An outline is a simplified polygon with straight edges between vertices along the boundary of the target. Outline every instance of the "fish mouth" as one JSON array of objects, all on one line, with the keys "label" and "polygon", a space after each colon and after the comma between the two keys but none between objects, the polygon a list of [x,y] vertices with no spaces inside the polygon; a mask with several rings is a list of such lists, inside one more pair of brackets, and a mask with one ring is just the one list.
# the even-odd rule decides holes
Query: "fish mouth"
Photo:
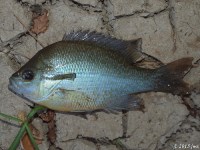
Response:
[{"label": "fish mouth", "polygon": [[9,83],[8,88],[9,90],[16,95],[24,99],[26,99],[26,97],[22,94],[19,93],[14,90],[13,85],[12,87]]},{"label": "fish mouth", "polygon": [[9,77],[9,82],[8,89],[12,92],[16,94],[17,94],[14,89],[17,89],[17,87],[13,80],[10,78]]},{"label": "fish mouth", "polygon": [[13,80],[13,79],[10,78],[9,81],[8,90],[15,94],[16,95],[20,97],[29,101],[31,100],[26,97],[16,89],[18,89],[18,87]]}]

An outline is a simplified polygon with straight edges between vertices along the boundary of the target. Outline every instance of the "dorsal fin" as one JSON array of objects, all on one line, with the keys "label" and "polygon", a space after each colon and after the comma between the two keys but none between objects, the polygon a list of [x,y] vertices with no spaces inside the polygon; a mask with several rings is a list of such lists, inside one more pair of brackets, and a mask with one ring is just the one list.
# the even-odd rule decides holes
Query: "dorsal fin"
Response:
[{"label": "dorsal fin", "polygon": [[74,31],[68,34],[65,34],[63,38],[64,41],[87,41],[94,42],[99,45],[103,47],[105,47],[118,52],[124,56],[128,60],[132,63],[134,63],[141,59],[142,58],[141,45],[141,39],[139,39],[128,41],[117,39],[113,37],[104,35],[102,33],[98,33],[94,31],[90,32],[89,30],[83,31],[79,30],[81,31]]}]

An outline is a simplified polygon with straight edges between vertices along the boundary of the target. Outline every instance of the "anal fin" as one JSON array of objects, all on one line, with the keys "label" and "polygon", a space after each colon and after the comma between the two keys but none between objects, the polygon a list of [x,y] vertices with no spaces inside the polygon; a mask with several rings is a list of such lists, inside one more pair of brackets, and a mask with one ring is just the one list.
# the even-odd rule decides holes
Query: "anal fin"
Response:
[{"label": "anal fin", "polygon": [[106,110],[108,110],[112,112],[112,111],[116,111],[127,110],[127,111],[132,110],[143,110],[144,108],[143,100],[135,95],[126,95],[124,96],[118,97],[117,99],[109,100],[107,103]]}]

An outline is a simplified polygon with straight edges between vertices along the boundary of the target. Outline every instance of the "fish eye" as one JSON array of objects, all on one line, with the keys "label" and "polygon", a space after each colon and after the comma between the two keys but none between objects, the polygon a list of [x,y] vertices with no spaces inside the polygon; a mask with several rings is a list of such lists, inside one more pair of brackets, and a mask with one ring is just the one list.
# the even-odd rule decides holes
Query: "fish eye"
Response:
[{"label": "fish eye", "polygon": [[25,80],[29,80],[29,81],[33,79],[34,78],[34,74],[33,71],[29,70],[24,70],[22,73],[22,78]]}]

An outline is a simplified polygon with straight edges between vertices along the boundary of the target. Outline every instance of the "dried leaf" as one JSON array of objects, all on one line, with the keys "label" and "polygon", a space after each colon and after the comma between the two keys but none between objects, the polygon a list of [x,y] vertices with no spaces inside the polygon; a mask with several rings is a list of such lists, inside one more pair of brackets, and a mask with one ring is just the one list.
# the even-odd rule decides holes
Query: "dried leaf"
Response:
[{"label": "dried leaf", "polygon": [[39,114],[39,117],[45,122],[50,122],[51,120],[55,120],[54,119],[55,114],[54,111],[48,110],[49,111]]},{"label": "dried leaf", "polygon": [[55,143],[56,139],[56,132],[55,117],[55,112],[51,110],[49,110],[45,113],[43,113],[39,115],[42,120],[48,123],[48,131],[47,136],[49,141],[53,144]]},{"label": "dried leaf", "polygon": [[48,131],[47,136],[49,140],[52,144],[54,144],[56,140],[56,129],[55,120],[53,120],[49,122],[48,125],[49,133]]},{"label": "dried leaf", "polygon": [[[27,133],[26,133],[21,140],[21,146],[23,150],[34,150],[34,148],[31,142]],[[38,129],[36,129],[31,123],[29,126],[35,140],[36,144],[41,144],[43,140],[43,139]]]},{"label": "dried leaf", "polygon": [[152,61],[144,61],[140,63],[139,62],[138,66],[143,68],[154,69],[161,67],[160,66],[160,64],[156,62]]},{"label": "dried leaf", "polygon": [[48,11],[46,10],[45,9],[41,15],[37,15],[36,18],[34,12],[33,15],[33,25],[31,29],[30,30],[31,32],[36,34],[43,33],[47,30],[49,23],[48,15],[49,15]]}]

